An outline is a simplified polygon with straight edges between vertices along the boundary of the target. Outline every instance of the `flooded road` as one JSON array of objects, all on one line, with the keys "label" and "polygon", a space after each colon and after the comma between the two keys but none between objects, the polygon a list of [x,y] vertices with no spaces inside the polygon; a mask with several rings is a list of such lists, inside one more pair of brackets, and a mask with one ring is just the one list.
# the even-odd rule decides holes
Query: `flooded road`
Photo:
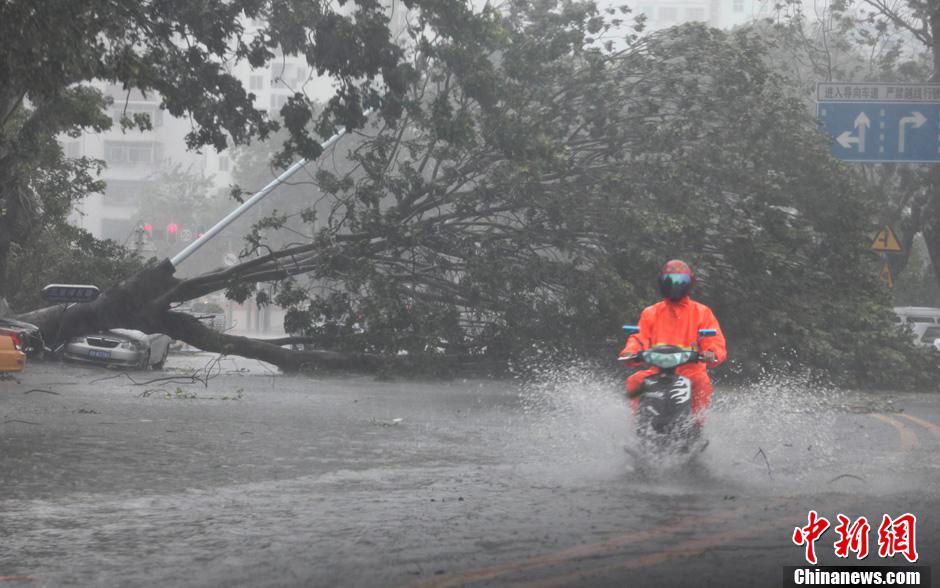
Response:
[{"label": "flooded road", "polygon": [[[877,558],[877,527],[883,514],[916,513],[920,565],[934,565],[940,552],[940,395],[876,395],[823,390],[805,383],[773,378],[752,387],[717,391],[706,429],[710,444],[695,468],[668,468],[641,476],[623,448],[634,446],[626,402],[617,386],[580,370],[556,370],[532,385],[486,381],[382,382],[369,378],[278,377],[257,362],[224,360],[205,385],[188,377],[213,359],[209,355],[171,356],[167,372],[118,372],[54,363],[33,363],[17,382],[0,381],[0,581],[13,586],[454,586],[697,585],[780,585],[781,566],[802,564],[804,550],[791,542],[792,529],[806,524],[810,508],[834,522],[838,513],[869,517],[873,552],[865,564],[905,564]],[[816,543],[821,563],[857,563],[832,556],[833,529]]]}]

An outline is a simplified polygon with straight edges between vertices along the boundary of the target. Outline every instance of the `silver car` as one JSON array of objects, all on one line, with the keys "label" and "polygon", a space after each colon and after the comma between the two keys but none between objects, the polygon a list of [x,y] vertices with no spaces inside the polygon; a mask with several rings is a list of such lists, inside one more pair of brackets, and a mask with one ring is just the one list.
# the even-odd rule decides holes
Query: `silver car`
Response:
[{"label": "silver car", "polygon": [[146,334],[140,331],[123,329],[113,329],[107,332],[74,337],[64,346],[63,353],[66,359],[99,364],[144,369],[150,368],[162,370],[169,352],[170,337],[162,334]]}]

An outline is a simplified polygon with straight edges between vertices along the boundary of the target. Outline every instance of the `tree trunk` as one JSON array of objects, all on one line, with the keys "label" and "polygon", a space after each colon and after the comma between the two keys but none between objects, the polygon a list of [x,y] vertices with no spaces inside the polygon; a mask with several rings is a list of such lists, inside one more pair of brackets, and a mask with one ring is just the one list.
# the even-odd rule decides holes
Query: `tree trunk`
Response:
[{"label": "tree trunk", "polygon": [[176,339],[182,340],[202,350],[257,359],[273,364],[287,372],[293,372],[301,370],[336,370],[362,372],[374,372],[379,370],[385,363],[381,357],[372,354],[342,353],[322,350],[298,351],[288,349],[264,340],[225,334],[208,328],[196,318],[186,314],[171,311],[163,313],[160,331]]},{"label": "tree trunk", "polygon": [[900,244],[902,248],[902,252],[888,254],[887,259],[893,276],[896,281],[901,273],[905,271],[911,256],[914,240],[917,234],[923,232],[923,212],[925,201],[924,196],[917,196],[912,201],[910,214],[904,216],[900,210],[898,219]]},{"label": "tree trunk", "polygon": [[923,233],[932,268],[936,279],[940,282],[940,166],[934,164],[930,171],[927,191],[928,203],[923,213]]},{"label": "tree trunk", "polygon": [[4,201],[0,200],[0,298],[6,298],[9,294],[9,281],[7,278],[7,273],[8,261],[10,252],[11,240],[9,232],[6,226],[6,222],[2,217],[3,213],[2,209]]},{"label": "tree trunk", "polygon": [[[933,165],[930,170],[927,191],[927,204],[924,211],[924,237],[935,277],[940,283],[940,167]],[[931,49],[933,57],[933,71],[930,81],[934,83],[940,83],[940,45],[937,41],[940,37],[940,0],[932,0],[928,3],[929,15],[929,24],[932,44]]]},{"label": "tree trunk", "polygon": [[167,259],[158,264],[149,266],[114,287],[107,290],[96,300],[89,303],[51,306],[19,315],[18,319],[35,324],[40,328],[47,346],[55,348],[75,336],[117,328],[129,328],[151,333],[163,333],[203,350],[246,357],[271,363],[287,372],[310,369],[340,370],[362,372],[375,372],[386,364],[386,360],[377,355],[326,351],[295,351],[264,340],[225,334],[209,329],[195,317],[182,313],[170,311],[168,297],[181,282],[174,277],[174,267]]}]

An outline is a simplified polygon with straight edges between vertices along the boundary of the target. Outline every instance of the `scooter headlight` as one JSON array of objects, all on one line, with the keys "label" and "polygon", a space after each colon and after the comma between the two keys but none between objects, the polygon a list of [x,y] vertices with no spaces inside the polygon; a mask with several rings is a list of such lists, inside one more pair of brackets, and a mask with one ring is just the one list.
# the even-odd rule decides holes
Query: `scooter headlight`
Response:
[{"label": "scooter headlight", "polygon": [[654,366],[665,369],[671,369],[688,362],[692,357],[693,352],[689,351],[673,352],[660,352],[653,350],[649,350],[646,355],[646,361]]}]

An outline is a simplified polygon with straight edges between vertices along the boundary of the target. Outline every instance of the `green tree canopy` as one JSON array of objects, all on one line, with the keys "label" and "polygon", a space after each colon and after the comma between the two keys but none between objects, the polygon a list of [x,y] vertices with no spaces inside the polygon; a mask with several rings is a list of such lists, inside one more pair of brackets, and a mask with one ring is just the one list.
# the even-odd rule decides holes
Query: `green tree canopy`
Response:
[{"label": "green tree canopy", "polygon": [[[210,146],[220,150],[267,134],[282,125],[291,132],[281,157],[318,156],[317,129],[328,137],[335,125],[360,126],[365,108],[376,108],[392,118],[400,111],[400,96],[410,69],[390,30],[390,9],[372,1],[346,3],[342,8],[325,2],[302,0],[145,0],[137,3],[114,0],[14,0],[0,3],[0,148],[0,295],[9,289],[6,269],[11,243],[27,244],[46,209],[69,209],[76,197],[95,187],[86,182],[63,195],[36,190],[37,175],[50,173],[48,151],[55,149],[55,136],[107,129],[112,123],[104,111],[110,100],[92,85],[93,80],[121,86],[125,92],[159,93],[162,108],[174,116],[189,118],[193,125],[185,140],[190,148]],[[282,109],[280,124],[253,106],[253,98],[230,71],[243,62],[257,69],[281,54],[303,55],[313,70],[334,80],[335,96],[314,114],[312,103],[298,91]],[[471,15],[461,2],[410,0],[404,4],[413,11],[414,27],[443,37],[472,28]],[[148,129],[151,122],[145,114],[122,118],[121,126]],[[69,162],[62,173],[89,174],[94,162]],[[251,20],[264,23],[260,28],[245,27]]]},{"label": "green tree canopy", "polygon": [[[869,383],[909,384],[935,370],[892,325],[887,293],[877,279],[878,263],[867,249],[872,225],[871,201],[827,150],[827,141],[802,103],[785,91],[786,81],[767,65],[767,44],[749,31],[727,33],[690,24],[641,37],[625,9],[598,10],[592,2],[518,0],[499,12],[487,9],[461,29],[445,18],[450,35],[433,34],[433,18],[411,28],[400,59],[400,90],[336,157],[336,166],[320,168],[306,208],[296,214],[308,227],[272,241],[286,246],[269,251],[264,233],[286,226],[282,215],[259,220],[248,242],[256,254],[237,265],[181,280],[157,266],[88,309],[73,311],[70,329],[118,322],[162,331],[218,349],[235,349],[294,368],[304,361],[363,362],[365,355],[293,354],[272,344],[207,333],[168,305],[227,288],[232,296],[244,300],[259,282],[277,281],[276,301],[289,308],[289,329],[311,336],[320,349],[414,355],[450,352],[508,359],[535,345],[614,355],[616,343],[597,346],[656,299],[655,275],[666,258],[690,260],[701,278],[697,295],[715,308],[730,340],[732,355],[763,366],[775,359],[822,368],[835,376]],[[293,119],[290,103],[284,115],[288,151],[302,149],[311,119]],[[147,303],[128,305],[121,296],[145,294]],[[51,312],[37,311],[36,317],[51,324]]]},{"label": "green tree canopy", "polygon": [[[725,33],[699,25],[688,25],[605,45],[603,39],[622,27],[618,12],[598,13],[590,3],[514,2],[508,15],[493,15],[485,37],[420,44],[414,60],[424,66],[406,94],[404,115],[396,124],[378,123],[349,150],[347,166],[318,173],[318,193],[329,198],[327,218],[313,210],[320,227],[314,240],[252,265],[249,276],[261,280],[310,272],[313,282],[291,280],[282,285],[277,301],[291,307],[290,329],[318,335],[323,345],[381,352],[467,349],[512,355],[531,345],[594,349],[655,299],[655,277],[661,263],[674,256],[688,259],[701,275],[697,296],[714,306],[729,335],[733,355],[755,365],[777,359],[868,378],[905,373],[909,356],[921,358],[893,325],[887,293],[877,278],[878,262],[867,249],[872,225],[871,202],[842,165],[828,154],[827,141],[802,103],[785,90],[786,81],[767,66],[767,47],[757,34]],[[234,271],[190,282],[193,291],[217,288],[227,280],[237,296],[247,296],[243,273]]]}]

